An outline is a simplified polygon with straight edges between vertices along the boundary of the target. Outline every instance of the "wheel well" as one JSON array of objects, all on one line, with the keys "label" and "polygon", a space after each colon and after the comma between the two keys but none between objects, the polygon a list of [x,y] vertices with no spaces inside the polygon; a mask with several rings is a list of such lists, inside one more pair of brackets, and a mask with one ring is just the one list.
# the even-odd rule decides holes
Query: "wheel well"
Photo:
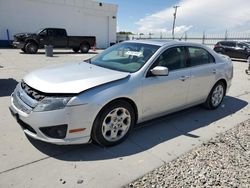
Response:
[{"label": "wheel well", "polygon": [[37,45],[39,44],[34,40],[28,40],[27,39],[26,44],[31,43],[35,43]]},{"label": "wheel well", "polygon": [[131,105],[135,112],[135,122],[137,122],[138,118],[138,110],[136,105],[134,101],[130,99],[125,97],[120,97],[122,98],[118,98],[113,100],[106,104],[103,108],[111,103],[115,102],[116,101],[122,100],[127,102]]},{"label": "wheel well", "polygon": [[88,42],[84,41],[80,43],[80,48],[81,46],[81,45],[85,44],[89,46],[90,49],[90,44]]},{"label": "wheel well", "polygon": [[225,92],[226,94],[227,87],[227,83],[225,79],[221,79],[217,81],[216,84],[219,82],[222,82],[224,84],[225,88]]}]

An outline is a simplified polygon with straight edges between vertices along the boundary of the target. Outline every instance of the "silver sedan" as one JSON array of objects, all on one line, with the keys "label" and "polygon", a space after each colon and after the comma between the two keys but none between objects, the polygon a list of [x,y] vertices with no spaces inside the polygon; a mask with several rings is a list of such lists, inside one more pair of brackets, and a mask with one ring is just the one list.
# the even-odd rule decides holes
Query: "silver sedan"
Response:
[{"label": "silver sedan", "polygon": [[202,45],[184,42],[157,40],[149,40],[145,41],[129,41],[114,45],[93,58],[86,61],[61,65],[55,65],[31,72],[18,84],[11,97],[11,103],[10,110],[21,126],[26,134],[36,139],[56,144],[72,144],[87,143],[92,140],[104,146],[111,146],[122,142],[132,130],[135,124],[200,104],[209,109],[216,109],[221,103],[230,86],[233,75],[233,66],[231,61],[228,57],[217,54],[212,50]]}]

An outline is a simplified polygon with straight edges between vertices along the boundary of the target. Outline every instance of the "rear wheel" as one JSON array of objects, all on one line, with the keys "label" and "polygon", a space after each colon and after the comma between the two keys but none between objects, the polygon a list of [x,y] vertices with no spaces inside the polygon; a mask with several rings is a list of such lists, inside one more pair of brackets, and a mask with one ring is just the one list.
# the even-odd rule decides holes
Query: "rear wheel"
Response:
[{"label": "rear wheel", "polygon": [[205,101],[204,105],[207,109],[211,109],[212,110],[218,108],[222,101],[225,95],[226,88],[224,83],[221,81],[220,81],[216,83],[210,92],[209,96],[207,98],[206,103]]},{"label": "rear wheel", "polygon": [[88,53],[88,52],[90,48],[89,44],[85,43],[84,43],[80,45],[80,49],[82,53]]},{"label": "rear wheel", "polygon": [[79,52],[80,48],[76,47],[78,48],[74,48],[72,49],[75,53]]},{"label": "rear wheel", "polygon": [[217,52],[220,54],[225,54],[225,50],[224,49],[219,49],[221,50]]},{"label": "rear wheel", "polygon": [[92,139],[98,143],[99,144],[105,146],[112,146],[120,143],[124,140],[126,139],[126,138],[133,128],[135,123],[135,113],[133,108],[130,104],[125,101],[121,100],[117,100],[109,104],[101,110],[101,111],[95,119],[92,131]]},{"label": "rear wheel", "polygon": [[37,44],[33,42],[30,42],[26,45],[25,50],[26,52],[30,54],[36,54],[38,50],[38,45]]}]

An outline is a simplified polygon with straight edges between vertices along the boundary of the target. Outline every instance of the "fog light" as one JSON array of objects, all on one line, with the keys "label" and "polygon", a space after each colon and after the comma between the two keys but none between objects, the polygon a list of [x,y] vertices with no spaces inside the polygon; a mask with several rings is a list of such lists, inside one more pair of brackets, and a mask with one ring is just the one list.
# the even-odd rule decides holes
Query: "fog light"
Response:
[{"label": "fog light", "polygon": [[42,134],[44,134],[49,137],[54,138],[59,138],[61,139],[66,137],[67,129],[68,125],[67,127],[67,124],[63,124],[63,125],[52,126],[48,127],[43,127],[39,129],[44,133]]}]

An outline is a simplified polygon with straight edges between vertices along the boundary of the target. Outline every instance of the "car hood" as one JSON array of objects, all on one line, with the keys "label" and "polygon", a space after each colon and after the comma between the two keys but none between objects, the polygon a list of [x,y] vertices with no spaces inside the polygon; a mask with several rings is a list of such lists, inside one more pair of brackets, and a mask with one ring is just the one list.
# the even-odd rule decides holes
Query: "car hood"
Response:
[{"label": "car hood", "polygon": [[19,37],[25,37],[32,36],[36,36],[36,33],[18,33],[13,36],[18,38]]},{"label": "car hood", "polygon": [[63,64],[46,67],[42,69],[34,71],[25,76],[23,80],[31,87],[39,91],[46,93],[61,93],[68,94],[79,93],[88,89],[107,83],[121,79],[125,78],[130,74],[128,73],[122,72],[108,69],[84,62],[79,62],[77,63]]}]

